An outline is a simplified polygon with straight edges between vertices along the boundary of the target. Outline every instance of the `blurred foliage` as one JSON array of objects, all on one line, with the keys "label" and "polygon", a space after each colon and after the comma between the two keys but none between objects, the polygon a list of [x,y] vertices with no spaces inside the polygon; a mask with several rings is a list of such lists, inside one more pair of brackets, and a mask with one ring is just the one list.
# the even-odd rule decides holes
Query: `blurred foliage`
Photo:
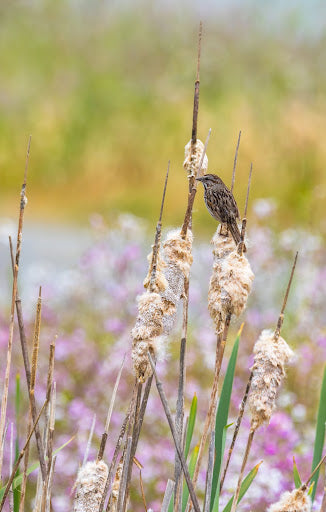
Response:
[{"label": "blurred foliage", "polygon": [[[32,141],[28,196],[33,205],[30,214],[47,219],[85,221],[90,212],[97,211],[109,216],[118,210],[125,210],[156,221],[167,161],[172,160],[165,222],[180,223],[185,209],[187,182],[182,166],[184,145],[190,139],[196,58],[197,32],[199,16],[205,21],[202,51],[199,126],[199,137],[204,141],[210,126],[213,130],[208,150],[209,168],[230,183],[235,147],[240,128],[242,132],[235,194],[242,208],[250,162],[254,165],[252,197],[275,197],[279,205],[277,217],[272,221],[285,227],[299,222],[315,229],[326,230],[326,220],[321,221],[326,194],[324,134],[326,130],[326,74],[324,64],[326,56],[325,35],[311,27],[309,6],[271,16],[278,9],[263,2],[223,3],[219,9],[208,1],[203,3],[202,12],[191,2],[172,7],[169,3],[130,2],[26,1],[5,2],[0,6],[2,57],[0,91],[0,166],[1,172],[0,215],[16,213],[18,186],[21,182],[28,136],[32,132]],[[214,223],[200,200],[195,211],[195,220],[212,231]],[[322,3],[313,1],[314,16],[322,18]]]}]

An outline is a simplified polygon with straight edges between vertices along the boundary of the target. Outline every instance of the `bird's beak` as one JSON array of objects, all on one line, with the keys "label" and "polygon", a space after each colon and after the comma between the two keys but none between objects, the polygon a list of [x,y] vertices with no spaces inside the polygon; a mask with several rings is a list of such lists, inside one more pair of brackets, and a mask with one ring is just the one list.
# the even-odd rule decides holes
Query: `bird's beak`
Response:
[{"label": "bird's beak", "polygon": [[204,178],[205,177],[200,177],[195,179],[197,180],[195,181],[198,181],[203,182]]}]

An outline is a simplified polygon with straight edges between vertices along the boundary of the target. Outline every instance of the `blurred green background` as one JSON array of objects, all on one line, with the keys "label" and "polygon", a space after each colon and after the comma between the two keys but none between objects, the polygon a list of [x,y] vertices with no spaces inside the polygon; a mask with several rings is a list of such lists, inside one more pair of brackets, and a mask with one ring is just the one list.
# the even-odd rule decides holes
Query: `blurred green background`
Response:
[{"label": "blurred green background", "polygon": [[[165,219],[169,223],[180,223],[185,209],[187,182],[182,166],[184,145],[190,139],[199,18],[204,24],[202,48],[200,103],[198,136],[204,141],[210,127],[212,132],[208,150],[209,168],[230,183],[236,141],[241,128],[242,133],[235,193],[241,210],[243,204],[250,161],[254,167],[252,198],[273,197],[279,206],[271,222],[282,227],[303,224],[315,230],[326,231],[326,221],[323,214],[326,195],[326,146],[324,141],[326,130],[326,10],[323,1],[270,2],[264,1],[201,2],[146,2],[16,0],[1,4],[0,161],[1,176],[0,215],[12,216],[16,214],[19,190],[22,179],[28,135],[32,134],[28,192],[30,217],[49,221],[86,223],[90,212],[99,212],[109,217],[121,209],[156,221],[167,161],[172,160]],[[207,214],[202,201],[197,201],[195,214],[197,222],[209,227],[214,223]]]}]

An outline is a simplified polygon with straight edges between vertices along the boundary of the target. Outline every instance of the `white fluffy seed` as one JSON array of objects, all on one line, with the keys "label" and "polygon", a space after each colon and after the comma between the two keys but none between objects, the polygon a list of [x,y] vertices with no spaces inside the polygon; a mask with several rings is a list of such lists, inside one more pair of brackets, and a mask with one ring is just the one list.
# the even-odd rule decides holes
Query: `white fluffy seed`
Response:
[{"label": "white fluffy seed", "polygon": [[213,270],[210,282],[208,296],[208,308],[211,316],[215,324],[216,330],[218,333],[227,315],[234,315],[239,316],[245,308],[252,284],[254,276],[249,263],[245,255],[239,255],[237,251],[233,240],[231,236],[225,236],[217,232],[213,238],[212,242],[213,246]]},{"label": "white fluffy seed", "polygon": [[108,474],[108,466],[102,461],[91,461],[93,462],[88,462],[80,468],[76,482],[76,493],[74,503],[74,512],[99,512],[101,502]]},{"label": "white fluffy seed", "polygon": [[307,492],[300,489],[296,489],[291,492],[287,492],[283,493],[279,501],[268,508],[267,512],[310,512],[312,505],[310,497],[307,494]]},{"label": "white fluffy seed", "polygon": [[276,396],[285,375],[285,366],[294,354],[284,339],[280,336],[274,341],[274,332],[271,330],[263,330],[254,347],[254,352],[255,356],[252,370],[253,374],[251,389],[248,401],[252,417],[252,423],[251,428],[255,430],[264,423],[268,424],[275,406]]},{"label": "white fluffy seed", "polygon": [[[192,145],[191,140],[186,144],[185,149],[185,158],[183,164],[183,166],[189,176],[196,176],[202,156],[204,148],[204,144],[198,138],[197,140],[192,153],[191,148]],[[208,159],[205,153],[201,170],[203,175],[207,171],[208,167]]]}]

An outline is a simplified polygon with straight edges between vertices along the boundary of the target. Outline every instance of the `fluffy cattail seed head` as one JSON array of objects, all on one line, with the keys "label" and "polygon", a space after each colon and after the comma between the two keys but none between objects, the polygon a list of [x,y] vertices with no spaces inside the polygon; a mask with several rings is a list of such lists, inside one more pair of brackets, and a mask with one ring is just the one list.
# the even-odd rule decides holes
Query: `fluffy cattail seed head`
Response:
[{"label": "fluffy cattail seed head", "polygon": [[213,270],[210,282],[208,297],[208,309],[218,331],[220,330],[222,321],[223,323],[227,315],[234,315],[239,316],[245,308],[254,277],[252,270],[246,256],[238,254],[232,237],[226,237],[217,232],[212,241],[214,261],[213,262]]},{"label": "fluffy cattail seed head", "polygon": [[[196,176],[202,156],[204,149],[204,144],[198,138],[197,140],[192,153],[192,144],[191,139],[185,147],[185,158],[183,164],[184,169],[187,171],[188,176]],[[205,153],[201,170],[203,174],[207,171],[208,167],[208,159]]]},{"label": "fluffy cattail seed head", "polygon": [[254,347],[254,364],[252,369],[253,375],[251,386],[251,392],[249,398],[249,405],[252,417],[251,429],[255,430],[264,423],[268,424],[275,406],[276,397],[278,390],[285,375],[285,364],[295,355],[286,342],[281,336],[275,339],[273,330],[263,330]]},{"label": "fluffy cattail seed head", "polygon": [[269,507],[267,512],[310,512],[312,505],[310,497],[307,494],[307,492],[300,489],[296,489],[291,492],[285,492],[281,497],[279,501]]},{"label": "fluffy cattail seed head", "polygon": [[99,512],[101,502],[108,474],[108,466],[102,461],[96,461],[88,462],[80,468],[76,482],[76,493],[74,503],[74,512]]},{"label": "fluffy cattail seed head", "polygon": [[155,338],[160,336],[163,331],[163,322],[164,306],[161,296],[157,293],[144,292],[138,299],[138,315],[135,326],[131,332],[133,340],[132,349],[132,355],[134,372],[137,378],[140,382],[144,382],[152,374],[147,355],[149,349],[155,358],[156,357],[155,344]]},{"label": "fluffy cattail seed head", "polygon": [[[159,252],[157,254],[156,271],[155,275],[154,288],[152,291],[160,293],[166,289],[168,285],[167,281],[164,275],[164,269],[166,265]],[[145,288],[149,288],[151,281],[153,269],[152,265],[153,251],[146,257],[150,263],[148,273],[143,283]]]},{"label": "fluffy cattail seed head", "polygon": [[183,240],[179,229],[176,230],[173,230],[168,233],[165,241],[163,246],[164,254],[164,258],[167,264],[174,265],[179,268],[185,277],[189,277],[190,268],[193,262],[192,249],[193,236],[191,230],[188,229],[186,236]]}]

